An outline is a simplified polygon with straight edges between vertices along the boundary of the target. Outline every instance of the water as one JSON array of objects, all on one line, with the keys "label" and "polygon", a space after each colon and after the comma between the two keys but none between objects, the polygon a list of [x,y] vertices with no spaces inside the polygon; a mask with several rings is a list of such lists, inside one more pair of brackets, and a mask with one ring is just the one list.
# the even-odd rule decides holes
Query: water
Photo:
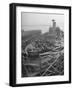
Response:
[{"label": "water", "polygon": [[22,26],[22,30],[26,31],[37,30],[41,30],[42,33],[48,32],[49,30],[49,26],[47,25],[43,26],[45,25],[40,25],[42,26]]}]

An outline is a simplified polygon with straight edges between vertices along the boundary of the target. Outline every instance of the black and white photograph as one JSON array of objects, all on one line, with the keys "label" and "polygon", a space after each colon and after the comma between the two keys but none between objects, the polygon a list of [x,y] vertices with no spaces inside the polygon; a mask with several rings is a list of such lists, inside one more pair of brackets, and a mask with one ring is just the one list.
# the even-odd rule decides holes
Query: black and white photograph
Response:
[{"label": "black and white photograph", "polygon": [[21,62],[22,70],[22,77],[29,77],[46,76],[51,76],[60,75],[64,75],[64,16],[63,14],[53,13],[45,13],[47,14],[39,13],[30,13],[22,12],[21,15],[21,54],[22,64]]},{"label": "black and white photograph", "polygon": [[22,4],[12,3],[14,4],[10,4],[10,86],[26,86],[37,85],[41,85],[58,84],[71,83],[71,7],[65,6],[44,5],[32,4]]}]

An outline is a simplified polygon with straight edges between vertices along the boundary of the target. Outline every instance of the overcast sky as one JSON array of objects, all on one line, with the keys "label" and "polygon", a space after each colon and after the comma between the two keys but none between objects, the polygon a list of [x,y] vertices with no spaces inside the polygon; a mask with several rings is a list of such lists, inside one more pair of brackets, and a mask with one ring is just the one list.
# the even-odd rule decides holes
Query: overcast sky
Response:
[{"label": "overcast sky", "polygon": [[63,31],[64,27],[64,15],[63,14],[59,15],[61,14],[48,14],[50,13],[46,14],[34,13],[27,13],[23,12],[21,15],[21,29],[26,30],[42,30],[42,33],[44,33],[48,31],[49,31],[49,27],[52,26],[52,20],[53,18],[56,22],[56,25],[59,26]]}]

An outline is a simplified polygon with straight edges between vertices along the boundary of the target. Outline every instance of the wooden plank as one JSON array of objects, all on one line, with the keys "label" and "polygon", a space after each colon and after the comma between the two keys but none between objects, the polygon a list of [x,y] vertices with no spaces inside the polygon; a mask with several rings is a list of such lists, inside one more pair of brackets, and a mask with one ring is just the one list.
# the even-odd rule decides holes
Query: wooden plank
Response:
[{"label": "wooden plank", "polygon": [[23,65],[28,66],[35,66],[39,67],[41,65],[34,63],[26,63]]},{"label": "wooden plank", "polygon": [[58,59],[58,58],[48,67],[42,75],[42,76],[50,69],[48,68],[52,68],[51,67]]}]

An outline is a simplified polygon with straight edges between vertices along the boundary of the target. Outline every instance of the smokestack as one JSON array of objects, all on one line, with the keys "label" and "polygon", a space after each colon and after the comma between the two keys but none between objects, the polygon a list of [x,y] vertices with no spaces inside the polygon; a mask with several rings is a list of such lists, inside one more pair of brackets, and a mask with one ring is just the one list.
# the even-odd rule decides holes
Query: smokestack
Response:
[{"label": "smokestack", "polygon": [[52,20],[53,24],[53,28],[56,28],[56,23],[54,19]]}]

